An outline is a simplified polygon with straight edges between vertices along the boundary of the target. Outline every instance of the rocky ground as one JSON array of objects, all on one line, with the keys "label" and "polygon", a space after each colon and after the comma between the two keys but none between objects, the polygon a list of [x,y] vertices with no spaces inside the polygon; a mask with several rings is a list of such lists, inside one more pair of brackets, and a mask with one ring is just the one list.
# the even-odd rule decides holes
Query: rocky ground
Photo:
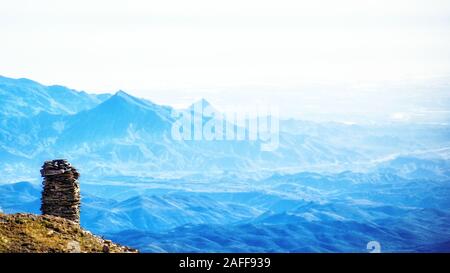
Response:
[{"label": "rocky ground", "polygon": [[79,225],[72,221],[57,217],[48,215],[20,214],[4,214],[0,213],[0,253],[53,253],[57,252],[62,253],[133,253],[138,252],[133,249],[113,243],[109,240],[105,240],[89,232],[82,229]]}]

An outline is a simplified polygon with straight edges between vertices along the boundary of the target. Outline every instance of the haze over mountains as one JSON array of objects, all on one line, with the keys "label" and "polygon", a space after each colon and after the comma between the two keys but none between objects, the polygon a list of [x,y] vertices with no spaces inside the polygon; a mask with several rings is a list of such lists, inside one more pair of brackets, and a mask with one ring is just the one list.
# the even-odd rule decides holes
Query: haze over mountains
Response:
[{"label": "haze over mountains", "polygon": [[[5,212],[39,212],[39,169],[45,159],[66,158],[80,170],[83,201],[81,223],[87,229],[143,251],[160,252],[210,251],[309,252],[362,252],[370,240],[379,241],[386,251],[450,251],[450,170],[450,126],[444,123],[424,123],[404,122],[364,125],[329,122],[323,123],[293,119],[280,121],[279,148],[273,151],[261,151],[261,141],[237,141],[175,140],[170,136],[174,119],[171,107],[156,104],[120,91],[114,94],[93,95],[59,86],[44,86],[31,80],[0,77],[0,195],[0,208]],[[209,104],[205,99],[200,104]]]},{"label": "haze over mountains", "polygon": [[28,179],[33,178],[33,174],[23,170],[34,169],[45,159],[62,157],[68,158],[86,173],[104,175],[124,173],[136,174],[145,169],[144,173],[159,173],[169,170],[173,172],[202,172],[227,170],[236,171],[252,171],[281,168],[285,169],[304,170],[330,165],[341,170],[342,165],[356,165],[395,154],[411,152],[417,150],[443,148],[442,143],[448,141],[448,126],[428,124],[420,125],[398,124],[380,125],[369,128],[362,126],[333,123],[319,124],[311,122],[291,120],[281,121],[280,145],[277,150],[270,152],[261,151],[258,141],[176,141],[171,138],[170,129],[174,120],[171,107],[158,105],[147,100],[134,97],[122,91],[112,95],[107,94],[95,95],[79,92],[60,86],[44,86],[27,79],[11,79],[3,77],[0,80],[0,113],[2,121],[0,125],[0,147],[1,169],[6,171],[4,175],[20,173]]}]

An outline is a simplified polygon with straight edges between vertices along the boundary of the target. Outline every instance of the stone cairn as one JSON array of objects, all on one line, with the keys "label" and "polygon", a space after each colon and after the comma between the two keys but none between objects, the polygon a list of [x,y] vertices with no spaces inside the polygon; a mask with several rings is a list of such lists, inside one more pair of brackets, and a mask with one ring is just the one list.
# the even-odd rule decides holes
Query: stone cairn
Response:
[{"label": "stone cairn", "polygon": [[44,179],[43,186],[41,209],[42,214],[52,215],[68,219],[77,223],[79,223],[80,217],[80,193],[79,182],[76,180],[79,178],[79,174],[75,168],[65,159],[57,159],[59,160],[45,161],[41,171],[41,175]]}]

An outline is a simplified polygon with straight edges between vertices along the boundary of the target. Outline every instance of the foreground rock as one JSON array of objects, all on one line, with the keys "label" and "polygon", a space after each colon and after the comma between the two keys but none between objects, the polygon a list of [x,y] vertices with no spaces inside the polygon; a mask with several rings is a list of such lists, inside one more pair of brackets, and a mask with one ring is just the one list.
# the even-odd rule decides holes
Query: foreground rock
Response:
[{"label": "foreground rock", "polygon": [[134,253],[138,251],[124,246],[118,245],[109,241],[96,236],[84,230],[75,222],[55,216],[47,215],[21,214],[11,214],[9,215],[0,213],[0,253],[45,253],[49,252],[76,253]]}]

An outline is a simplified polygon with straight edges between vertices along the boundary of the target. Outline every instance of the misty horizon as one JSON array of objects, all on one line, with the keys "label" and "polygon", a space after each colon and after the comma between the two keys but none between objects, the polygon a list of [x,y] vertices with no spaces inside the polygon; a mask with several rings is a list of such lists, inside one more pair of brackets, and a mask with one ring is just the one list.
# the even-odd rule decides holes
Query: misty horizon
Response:
[{"label": "misty horizon", "polygon": [[448,1],[372,1],[368,3],[352,0],[340,2],[325,0],[310,3],[286,0],[274,2],[268,1],[229,1],[219,5],[213,1],[198,0],[188,4],[184,1],[174,0],[161,2],[136,0],[128,1],[66,1],[62,3],[52,0],[36,1],[20,0],[2,4],[0,11],[0,31],[3,41],[0,45],[0,74],[14,78],[28,78],[47,85],[57,84],[92,93],[113,93],[117,90],[124,90],[134,96],[179,108],[185,107],[203,97],[219,108],[226,108],[240,104],[273,104],[283,110],[280,115],[287,118],[354,123],[387,122],[421,122],[448,123],[448,93],[450,69],[450,38],[449,27],[450,5]]},{"label": "misty horizon", "polygon": [[[450,101],[450,94],[447,90],[450,86],[450,78],[442,77],[437,79],[402,83],[389,82],[382,84],[328,85],[324,84],[306,85],[301,88],[277,88],[268,86],[252,87],[237,95],[232,91],[239,91],[237,87],[209,89],[173,89],[157,92],[147,92],[145,97],[138,91],[117,89],[111,92],[98,90],[77,90],[70,86],[64,86],[56,81],[43,86],[63,86],[78,92],[85,92],[89,94],[112,94],[123,91],[135,97],[144,99],[160,105],[166,105],[178,109],[185,109],[204,98],[216,108],[223,113],[240,111],[244,112],[246,108],[259,106],[266,107],[274,107],[280,109],[279,117],[283,119],[294,119],[321,122],[337,122],[349,124],[393,123],[416,123],[447,124],[450,120],[450,112],[448,108]],[[30,77],[23,77],[22,79],[30,80],[39,84],[43,84]]]}]

